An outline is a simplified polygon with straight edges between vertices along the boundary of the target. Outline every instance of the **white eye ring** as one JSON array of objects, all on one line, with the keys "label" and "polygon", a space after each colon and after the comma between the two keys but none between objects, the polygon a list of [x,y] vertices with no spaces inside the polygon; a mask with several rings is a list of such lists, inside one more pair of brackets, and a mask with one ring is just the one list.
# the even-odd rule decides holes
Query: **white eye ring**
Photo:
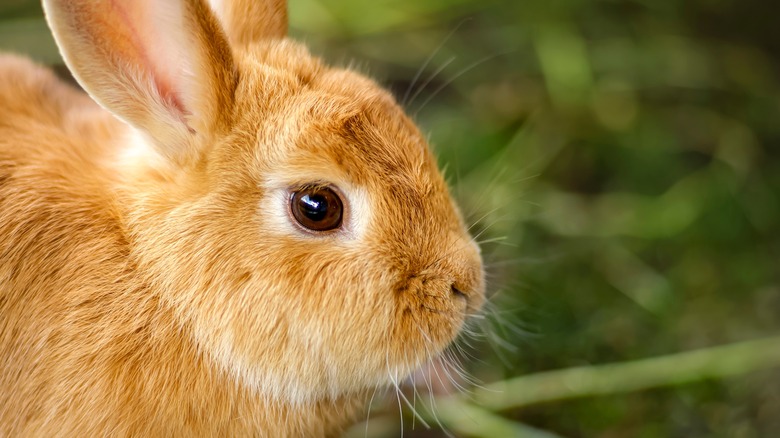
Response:
[{"label": "white eye ring", "polygon": [[[325,237],[338,239],[342,241],[357,241],[364,236],[372,219],[372,204],[366,190],[361,187],[354,186],[344,181],[329,181],[324,179],[304,181],[298,180],[293,181],[274,178],[263,185],[267,187],[264,191],[267,195],[263,197],[258,208],[258,216],[269,230],[275,234],[282,235],[289,235],[306,238],[321,238]],[[314,230],[299,222],[292,210],[291,197],[294,193],[309,188],[326,188],[334,193],[342,204],[342,215],[340,224],[333,229],[322,231]]]}]

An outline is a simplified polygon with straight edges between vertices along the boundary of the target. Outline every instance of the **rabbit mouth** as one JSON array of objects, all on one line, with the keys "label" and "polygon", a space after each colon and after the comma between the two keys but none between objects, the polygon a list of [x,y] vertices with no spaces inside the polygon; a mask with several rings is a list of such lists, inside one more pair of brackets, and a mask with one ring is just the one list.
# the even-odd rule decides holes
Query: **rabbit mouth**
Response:
[{"label": "rabbit mouth", "polygon": [[[425,354],[424,360],[431,360],[440,354],[459,334],[466,320],[473,301],[472,297],[446,278],[427,276],[412,276],[399,284],[396,290],[396,301],[398,314],[397,327],[406,333],[400,333],[398,339],[404,339],[402,357],[420,358],[421,353]],[[425,362],[416,361],[409,365],[414,368]]]}]

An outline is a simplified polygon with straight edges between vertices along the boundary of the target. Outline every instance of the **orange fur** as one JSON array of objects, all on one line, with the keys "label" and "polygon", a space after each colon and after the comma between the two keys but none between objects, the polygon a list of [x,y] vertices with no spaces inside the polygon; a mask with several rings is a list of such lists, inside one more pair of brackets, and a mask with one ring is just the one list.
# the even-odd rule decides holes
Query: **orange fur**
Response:
[{"label": "orange fur", "polygon": [[[298,44],[283,38],[287,12],[282,2],[215,1],[216,14],[202,1],[169,0],[172,37],[143,34],[152,14],[139,8],[160,4],[141,0],[117,16],[116,0],[45,0],[46,14],[71,70],[98,105],[42,68],[14,55],[0,55],[0,436],[333,436],[351,421],[375,388],[404,377],[440,352],[457,335],[467,314],[481,307],[484,277],[478,249],[470,238],[424,139],[387,92],[353,71],[328,68]],[[299,230],[285,212],[287,189],[309,183],[329,183],[343,193],[345,204],[344,229],[318,236]],[[166,64],[170,48],[185,51],[185,66]]]}]

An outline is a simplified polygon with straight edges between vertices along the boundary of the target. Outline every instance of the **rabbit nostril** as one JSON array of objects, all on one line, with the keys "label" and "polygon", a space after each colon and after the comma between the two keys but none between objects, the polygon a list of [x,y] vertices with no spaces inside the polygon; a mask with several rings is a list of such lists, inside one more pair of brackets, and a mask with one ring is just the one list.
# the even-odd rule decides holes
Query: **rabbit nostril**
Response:
[{"label": "rabbit nostril", "polygon": [[451,284],[451,293],[452,293],[454,297],[460,298],[467,299],[467,295],[453,284],[452,286]]}]

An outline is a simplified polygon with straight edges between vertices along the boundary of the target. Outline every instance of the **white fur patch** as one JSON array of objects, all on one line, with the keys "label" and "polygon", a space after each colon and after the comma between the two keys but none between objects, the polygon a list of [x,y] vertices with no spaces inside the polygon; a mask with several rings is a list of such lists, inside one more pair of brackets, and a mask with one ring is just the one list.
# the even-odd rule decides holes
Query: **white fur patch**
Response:
[{"label": "white fur patch", "polygon": [[138,130],[128,126],[126,133],[121,141],[119,151],[117,158],[119,167],[131,167],[136,168],[149,167],[157,169],[168,165],[168,161],[162,156],[154,146],[148,136]]},{"label": "white fur patch", "polygon": [[224,2],[221,0],[208,0],[209,5],[210,5],[212,10],[224,27]]}]

